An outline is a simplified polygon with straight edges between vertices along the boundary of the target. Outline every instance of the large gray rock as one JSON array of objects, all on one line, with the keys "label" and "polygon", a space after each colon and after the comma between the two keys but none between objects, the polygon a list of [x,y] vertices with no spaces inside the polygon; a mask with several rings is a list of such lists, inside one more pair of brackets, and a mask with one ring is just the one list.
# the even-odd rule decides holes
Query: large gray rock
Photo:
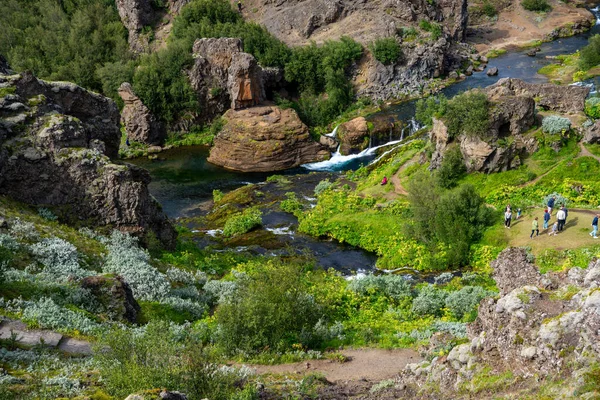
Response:
[{"label": "large gray rock", "polygon": [[83,278],[80,283],[81,287],[90,291],[102,308],[101,313],[107,316],[110,320],[135,323],[141,308],[133,296],[133,293],[128,283],[123,280],[120,276],[113,277],[109,276],[97,275]]},{"label": "large gray rock", "polygon": [[141,35],[142,29],[146,26],[150,26],[154,24],[157,17],[157,13],[153,8],[150,0],[116,0],[116,4],[122,23],[127,29],[129,33],[128,37],[130,48],[133,52],[138,53],[144,52],[148,50],[149,42],[149,37],[145,37]]},{"label": "large gray rock", "polygon": [[121,113],[121,119],[125,127],[127,137],[131,140],[151,145],[162,145],[167,135],[165,127],[149,110],[135,93],[129,83],[125,82],[118,88],[118,93],[124,103],[124,107]]},{"label": "large gray rock", "polygon": [[539,272],[536,266],[528,256],[527,251],[522,248],[518,248],[510,247],[501,252],[495,260],[490,263],[493,270],[493,276],[502,296],[520,287],[530,285],[546,286],[548,283]]},{"label": "large gray rock", "polygon": [[592,144],[600,144],[600,120],[599,120],[589,127],[585,128],[585,133],[583,139],[582,138],[583,143]]},{"label": "large gray rock", "polygon": [[92,225],[107,225],[144,237],[151,232],[167,246],[174,246],[176,234],[170,223],[148,191],[150,176],[145,170],[132,166],[112,163],[109,158],[117,156],[121,134],[119,127],[119,112],[114,102],[108,98],[89,92],[74,84],[57,82],[52,83],[39,80],[28,73],[20,75],[0,75],[0,84],[13,88],[14,93],[0,99],[0,194],[7,195],[27,204],[53,207],[63,220]]},{"label": "large gray rock", "polygon": [[494,90],[498,87],[505,87],[511,95],[531,97],[535,99],[536,104],[540,107],[559,112],[579,112],[584,110],[585,100],[591,88],[583,86],[560,86],[552,84],[535,84],[525,82],[519,79],[511,78],[503,78],[486,89],[490,90]]},{"label": "large gray rock", "polygon": [[229,108],[238,109],[259,104],[265,97],[263,83],[262,70],[252,55],[242,52],[242,40],[235,38],[210,38],[196,40],[193,47],[194,64],[188,74],[192,86],[197,93],[200,104],[199,120],[210,120],[223,113]]}]

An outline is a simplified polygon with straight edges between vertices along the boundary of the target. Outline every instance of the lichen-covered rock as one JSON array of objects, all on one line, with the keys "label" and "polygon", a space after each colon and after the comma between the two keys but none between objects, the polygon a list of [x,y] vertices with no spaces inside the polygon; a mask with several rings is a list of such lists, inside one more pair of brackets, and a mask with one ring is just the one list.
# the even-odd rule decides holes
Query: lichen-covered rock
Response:
[{"label": "lichen-covered rock", "polygon": [[582,140],[583,143],[592,144],[600,144],[600,120],[598,120],[592,125],[586,128],[585,131],[584,136]]},{"label": "lichen-covered rock", "polygon": [[39,80],[27,72],[20,75],[0,75],[0,82],[14,92],[0,99],[0,194],[7,195],[28,204],[52,207],[64,221],[82,223],[90,225],[108,225],[143,237],[152,232],[167,246],[174,246],[176,233],[157,203],[148,192],[150,177],[146,171],[133,166],[112,164],[110,157],[117,157],[121,133],[119,127],[119,112],[114,102],[108,98],[89,92],[74,84],[57,82],[52,83]]},{"label": "lichen-covered rock", "polygon": [[[511,247],[502,251],[495,260],[490,263],[493,270],[493,277],[502,295],[506,294],[517,288],[528,285],[542,285],[542,276],[539,272],[536,266],[532,261],[525,249]],[[544,280],[544,286],[548,282]]]},{"label": "lichen-covered rock", "polygon": [[221,131],[216,137],[208,159],[212,163],[233,170],[246,172],[263,171],[277,171],[295,167],[302,164],[326,160],[330,155],[329,151],[319,143],[312,140],[308,129],[301,121],[294,110],[288,109],[283,110],[274,106],[263,106],[239,110],[228,110],[223,117],[227,122]]},{"label": "lichen-covered rock", "polygon": [[137,316],[141,309],[134,297],[131,289],[128,284],[120,276],[112,277],[99,275],[83,278],[80,283],[84,289],[88,289],[98,302],[103,308],[102,313],[106,315],[109,319],[116,321],[131,322],[136,322]]},{"label": "lichen-covered rock", "polygon": [[199,120],[209,120],[223,113],[229,108],[238,109],[259,104],[265,97],[262,70],[252,55],[244,53],[241,40],[236,38],[206,38],[196,40],[193,47],[194,64],[188,74],[192,86],[198,96],[200,104]]},{"label": "lichen-covered rock", "polygon": [[367,122],[364,117],[358,117],[340,125],[337,131],[337,136],[340,142],[340,153],[343,155],[355,154],[367,148],[369,144],[369,131]]},{"label": "lichen-covered rock", "polygon": [[524,96],[533,98],[538,106],[550,110],[561,112],[579,112],[584,110],[585,102],[591,88],[583,86],[560,86],[552,84],[535,84],[525,82],[519,79],[511,78],[503,78],[487,89],[494,90],[498,87],[503,87],[509,90],[507,93],[517,96]]},{"label": "lichen-covered rock", "polygon": [[121,113],[121,118],[124,125],[127,137],[131,140],[151,145],[161,145],[163,144],[167,134],[165,127],[150,111],[136,94],[130,84],[126,82],[118,88],[118,93],[124,103],[124,107]]}]

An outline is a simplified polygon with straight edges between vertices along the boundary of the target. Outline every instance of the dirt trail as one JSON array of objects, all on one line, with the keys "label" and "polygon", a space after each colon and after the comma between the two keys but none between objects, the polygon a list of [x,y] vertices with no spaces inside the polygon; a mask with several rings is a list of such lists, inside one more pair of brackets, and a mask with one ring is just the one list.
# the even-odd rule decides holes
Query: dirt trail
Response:
[{"label": "dirt trail", "polygon": [[[409,160],[402,165],[397,171],[390,179],[390,180],[394,187],[394,193],[397,195],[401,195],[405,196],[409,194],[401,183],[400,174],[413,164],[417,162],[420,156],[420,153],[418,153]],[[389,192],[390,197],[394,197],[392,198],[398,197]]]},{"label": "dirt trail", "polygon": [[588,150],[581,141],[580,143],[579,141],[580,153],[578,154],[578,158],[581,157],[591,157],[595,159],[600,162],[600,157],[595,155]]},{"label": "dirt trail", "polygon": [[343,381],[365,379],[371,381],[379,381],[396,376],[407,364],[421,361],[421,358],[416,351],[409,349],[400,349],[390,350],[370,349],[351,349],[340,352],[351,359],[343,364],[332,360],[313,360],[291,364],[271,365],[251,365],[260,374],[297,374],[322,373],[328,381]]}]

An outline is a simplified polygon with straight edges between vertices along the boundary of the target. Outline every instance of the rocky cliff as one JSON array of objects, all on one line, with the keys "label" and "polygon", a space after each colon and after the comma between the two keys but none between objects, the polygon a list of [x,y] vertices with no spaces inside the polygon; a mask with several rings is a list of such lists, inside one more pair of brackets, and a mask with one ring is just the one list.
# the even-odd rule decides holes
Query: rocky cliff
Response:
[{"label": "rocky cliff", "polygon": [[151,145],[162,145],[167,135],[165,126],[150,111],[142,102],[140,98],[135,94],[130,84],[126,82],[118,88],[118,93],[124,103],[124,107],[121,113],[121,119],[124,125],[128,139]]},{"label": "rocky cliff", "polygon": [[89,92],[74,84],[39,80],[29,73],[16,75],[0,75],[3,96],[0,101],[0,193],[31,205],[51,207],[63,220],[93,225],[107,225],[142,236],[152,232],[167,246],[174,245],[176,234],[160,207],[148,192],[149,174],[144,170],[133,166],[112,163],[110,158],[117,156],[121,134],[119,127],[119,112],[114,102],[108,98]]},{"label": "rocky cliff", "polygon": [[530,84],[517,79],[505,78],[483,90],[490,103],[489,113],[490,125],[487,134],[482,137],[462,135],[454,139],[449,138],[447,128],[443,121],[435,119],[431,132],[431,140],[436,145],[431,162],[432,168],[439,168],[445,152],[451,143],[458,143],[469,172],[477,171],[486,173],[504,171],[518,167],[521,163],[521,156],[532,153],[537,150],[537,142],[535,138],[522,135],[535,124],[535,107],[561,112],[578,112],[583,111],[589,88],[575,86],[561,87],[550,84]]},{"label": "rocky cliff", "polygon": [[258,172],[277,171],[295,167],[304,164],[329,159],[330,153],[326,147],[312,140],[308,128],[302,123],[294,110],[290,109],[283,109],[273,106],[263,106],[239,110],[228,110],[223,117],[227,121],[223,129],[216,137],[208,159],[212,163],[233,170],[245,172]]},{"label": "rocky cliff", "polygon": [[230,108],[237,109],[258,105],[265,97],[262,69],[251,54],[244,53],[241,40],[236,38],[209,38],[196,40],[193,47],[195,62],[188,74],[192,86],[198,95],[200,106],[200,120],[209,120],[221,114]]}]

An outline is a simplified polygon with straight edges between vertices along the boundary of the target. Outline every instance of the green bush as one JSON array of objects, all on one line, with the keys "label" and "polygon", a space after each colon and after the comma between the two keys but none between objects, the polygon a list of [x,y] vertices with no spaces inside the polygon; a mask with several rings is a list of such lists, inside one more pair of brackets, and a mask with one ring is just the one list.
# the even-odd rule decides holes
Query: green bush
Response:
[{"label": "green bush", "polygon": [[387,38],[382,38],[378,39],[371,43],[369,47],[375,58],[382,63],[386,65],[392,64],[396,62],[400,57],[402,55],[400,46],[397,41],[394,37],[389,37]]},{"label": "green bush", "polygon": [[581,70],[586,71],[595,66],[600,65],[600,34],[596,34],[588,39],[588,44],[580,50],[579,66]]},{"label": "green bush", "polygon": [[547,133],[554,135],[560,134],[564,134],[570,131],[571,127],[571,123],[569,119],[564,117],[556,116],[548,116],[543,118],[542,123],[542,132]]},{"label": "green bush", "polygon": [[225,224],[223,231],[223,235],[226,237],[230,237],[240,235],[246,233],[262,224],[262,214],[260,210],[253,208],[249,208],[238,214],[229,217]]},{"label": "green bush", "polygon": [[218,306],[215,315],[218,326],[217,342],[229,354],[240,352],[251,354],[262,350],[283,351],[290,350],[295,343],[311,347],[318,346],[312,334],[316,325],[325,315],[323,309],[306,290],[306,281],[301,267],[293,264],[278,264],[269,262],[258,264],[242,278],[237,281],[238,288],[234,296]]},{"label": "green bush", "polygon": [[330,179],[325,179],[321,181],[315,186],[314,192],[317,197],[318,195],[332,187],[333,183],[328,180]]},{"label": "green bush", "polygon": [[420,289],[419,293],[413,301],[412,312],[421,315],[428,315],[441,316],[443,307],[444,307],[447,294],[445,291],[438,289],[432,285],[426,285]]},{"label": "green bush", "polygon": [[585,113],[589,116],[596,119],[600,117],[600,97],[592,97],[588,99],[587,99],[585,103]]},{"label": "green bush", "polygon": [[524,7],[523,8],[529,11],[539,12],[543,12],[550,11],[551,7],[547,1],[548,0],[522,0],[520,4]]},{"label": "green bush", "polygon": [[492,18],[496,16],[497,15],[497,11],[495,7],[488,1],[485,1],[482,6],[482,10],[483,14],[490,18]]},{"label": "green bush", "polygon": [[448,101],[444,118],[448,128],[448,133],[451,138],[457,137],[462,134],[481,137],[485,135],[488,131],[490,123],[489,111],[489,101],[484,93],[477,91],[470,91],[454,97]]},{"label": "green bush", "polygon": [[223,192],[217,189],[214,189],[212,193],[213,197],[213,200],[215,204],[220,202],[224,196]]},{"label": "green bush", "polygon": [[478,306],[480,302],[483,298],[488,297],[491,293],[479,286],[466,286],[458,291],[450,293],[446,299],[445,304],[455,318],[461,319],[468,314],[472,314]]},{"label": "green bush", "polygon": [[299,216],[301,215],[304,208],[303,204],[299,200],[294,192],[287,192],[285,195],[286,199],[282,200],[280,204],[280,208],[285,212],[287,212]]},{"label": "green bush", "polygon": [[455,187],[459,179],[463,177],[467,171],[462,154],[458,146],[453,146],[445,151],[441,165],[436,172],[437,183],[441,187],[447,189]]},{"label": "green bush", "polygon": [[419,27],[425,31],[430,32],[431,34],[431,39],[436,40],[441,36],[442,32],[442,27],[438,23],[432,22],[428,20],[423,19],[419,21]]},{"label": "green bush", "polygon": [[397,300],[411,296],[411,285],[405,278],[399,275],[374,275],[370,274],[363,277],[357,277],[351,281],[348,287],[351,290],[362,295],[372,295],[383,294]]},{"label": "green bush", "polygon": [[445,95],[441,94],[436,96],[430,96],[425,99],[419,99],[416,104],[415,119],[423,125],[430,126],[433,124],[432,119],[434,117],[438,118],[445,114],[448,101]]}]

